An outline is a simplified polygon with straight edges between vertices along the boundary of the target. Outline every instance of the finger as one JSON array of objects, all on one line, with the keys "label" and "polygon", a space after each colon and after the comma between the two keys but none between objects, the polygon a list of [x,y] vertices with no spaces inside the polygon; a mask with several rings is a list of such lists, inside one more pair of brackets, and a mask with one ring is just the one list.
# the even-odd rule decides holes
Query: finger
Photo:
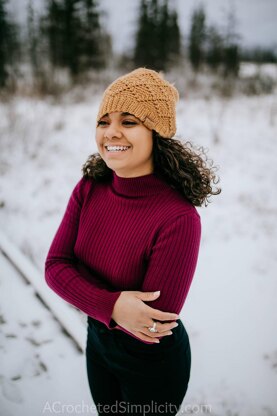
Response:
[{"label": "finger", "polygon": [[177,324],[174,320],[174,322],[168,323],[161,323],[157,322],[156,325],[156,329],[157,329],[159,333],[164,333],[170,331],[178,326],[178,322]]},{"label": "finger", "polygon": [[154,345],[154,343],[158,343],[161,342],[157,339],[154,339],[157,337],[152,337],[147,335],[142,332],[138,331],[134,331],[133,334],[142,340],[153,343]]},{"label": "finger", "polygon": [[152,301],[156,299],[160,294],[160,291],[152,292],[145,292],[133,291],[134,294],[135,292],[136,297],[144,301]]},{"label": "finger", "polygon": [[[163,334],[164,335],[171,330],[179,325],[174,320],[174,322],[168,323],[164,323],[156,322],[156,326],[155,326],[158,332]],[[149,327],[153,327],[154,322],[153,321],[150,321],[149,325],[145,325],[145,329],[143,329],[143,330],[145,334],[145,330],[149,332]],[[152,333],[150,334],[156,334],[154,333],[150,332]]]},{"label": "finger", "polygon": [[174,321],[167,323],[160,323],[161,331],[166,330],[171,330],[177,327],[179,324],[175,319]]},{"label": "finger", "polygon": [[156,333],[150,332],[148,331],[150,330],[144,329],[146,330],[142,330],[142,333],[152,338],[156,338],[161,336],[164,337],[162,336],[167,336],[172,335],[172,331],[171,330],[160,332],[162,331],[154,332]]},{"label": "finger", "polygon": [[152,318],[159,321],[169,321],[179,319],[179,315],[174,313],[160,311],[160,310],[149,307],[148,306],[149,310],[148,312]]}]

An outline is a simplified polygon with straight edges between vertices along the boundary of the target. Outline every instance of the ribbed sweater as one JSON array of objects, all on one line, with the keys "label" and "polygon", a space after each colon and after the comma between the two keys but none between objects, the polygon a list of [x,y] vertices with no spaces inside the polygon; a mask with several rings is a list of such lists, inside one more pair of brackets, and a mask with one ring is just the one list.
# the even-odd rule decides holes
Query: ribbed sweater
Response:
[{"label": "ribbed sweater", "polygon": [[70,197],[64,214],[50,247],[45,264],[45,278],[49,287],[65,300],[93,318],[103,323],[111,330],[122,330],[135,338],[140,339],[116,323],[111,317],[115,303],[122,291],[137,291],[150,292],[160,290],[160,296],[154,301],[144,302],[151,307],[163,311],[179,314],[185,302],[196,268],[201,236],[201,222],[199,214],[194,206],[176,190],[153,173],[139,177],[127,178],[120,177],[113,171],[113,178],[108,183],[100,183],[90,178],[82,177],[75,186]]}]

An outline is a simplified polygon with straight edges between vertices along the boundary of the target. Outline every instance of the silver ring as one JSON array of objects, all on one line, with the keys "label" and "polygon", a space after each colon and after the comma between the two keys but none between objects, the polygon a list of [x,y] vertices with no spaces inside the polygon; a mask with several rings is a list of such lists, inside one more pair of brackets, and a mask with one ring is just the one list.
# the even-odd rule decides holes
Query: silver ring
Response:
[{"label": "silver ring", "polygon": [[155,321],[152,327],[148,327],[148,329],[150,332],[157,333],[158,331],[156,328],[156,323]]}]

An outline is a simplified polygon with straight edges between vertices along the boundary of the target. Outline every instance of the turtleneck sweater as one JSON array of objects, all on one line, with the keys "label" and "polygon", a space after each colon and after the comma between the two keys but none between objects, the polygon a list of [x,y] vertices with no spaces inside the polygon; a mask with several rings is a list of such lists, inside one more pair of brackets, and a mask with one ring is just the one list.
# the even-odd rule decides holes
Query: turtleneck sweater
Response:
[{"label": "turtleneck sweater", "polygon": [[144,302],[151,307],[163,311],[179,314],[182,309],[190,287],[197,264],[201,234],[201,222],[199,214],[195,207],[179,192],[153,173],[143,176],[127,178],[119,177],[113,170],[111,180],[103,184],[90,178],[82,177],[75,186],[68,201],[63,217],[52,242],[45,263],[45,278],[48,286],[62,298],[88,315],[104,324],[111,330],[121,330],[145,343],[147,343],[117,324],[112,318],[113,308],[122,291],[135,291],[152,292],[160,290],[160,296],[154,301]]}]

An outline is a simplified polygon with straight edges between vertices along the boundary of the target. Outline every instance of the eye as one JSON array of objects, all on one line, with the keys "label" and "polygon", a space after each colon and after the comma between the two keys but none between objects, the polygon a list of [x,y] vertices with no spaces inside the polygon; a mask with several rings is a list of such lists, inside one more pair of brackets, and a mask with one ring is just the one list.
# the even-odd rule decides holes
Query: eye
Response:
[{"label": "eye", "polygon": [[124,120],[122,124],[126,126],[132,126],[137,125],[137,122],[135,121],[128,120]]},{"label": "eye", "polygon": [[108,122],[104,120],[100,120],[97,122],[97,126],[105,126],[109,123]]}]

